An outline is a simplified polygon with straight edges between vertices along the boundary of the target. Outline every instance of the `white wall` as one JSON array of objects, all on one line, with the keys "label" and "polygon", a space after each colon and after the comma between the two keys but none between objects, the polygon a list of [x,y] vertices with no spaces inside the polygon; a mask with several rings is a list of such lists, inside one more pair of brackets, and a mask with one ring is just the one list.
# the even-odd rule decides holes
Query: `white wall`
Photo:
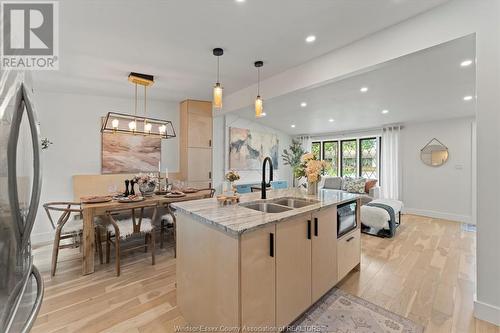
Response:
[{"label": "white wall", "polygon": [[[471,223],[472,218],[472,134],[473,118],[458,118],[424,123],[406,124],[401,132],[400,146],[401,150],[402,176],[402,200],[405,206],[405,212],[410,213]],[[442,167],[431,167],[424,164],[420,159],[420,151],[433,137],[439,140],[449,148],[449,159]]]},{"label": "white wall", "polygon": [[[283,150],[288,148],[291,143],[292,137],[284,133],[250,120],[233,115],[228,114],[224,116],[219,116],[214,118],[214,130],[213,173],[214,186],[220,193],[224,179],[224,175],[229,169],[229,161],[228,157],[229,151],[229,127],[243,128],[266,133],[272,133],[278,135],[280,156],[278,169],[273,171],[274,180],[287,180],[291,186],[292,182],[292,175],[291,168],[285,165],[281,157]],[[253,182],[260,183],[262,178],[262,173],[260,169],[258,170],[238,171],[241,178],[237,183],[244,183]]]},{"label": "white wall", "polygon": [[[43,173],[43,181],[41,203],[52,201],[73,201],[72,176],[78,174],[101,174],[101,139],[100,126],[101,117],[110,111],[129,113],[133,112],[133,100],[81,94],[71,94],[40,92],[35,92],[35,101],[41,128],[41,137],[48,137],[53,143],[49,149],[42,151]],[[148,105],[148,114],[154,117],[172,121],[177,134],[179,133],[179,104],[149,100]],[[162,170],[167,166],[172,172],[179,171],[179,143],[178,138],[162,140]],[[38,213],[31,240],[35,243],[51,240],[54,233],[42,207]]]}]

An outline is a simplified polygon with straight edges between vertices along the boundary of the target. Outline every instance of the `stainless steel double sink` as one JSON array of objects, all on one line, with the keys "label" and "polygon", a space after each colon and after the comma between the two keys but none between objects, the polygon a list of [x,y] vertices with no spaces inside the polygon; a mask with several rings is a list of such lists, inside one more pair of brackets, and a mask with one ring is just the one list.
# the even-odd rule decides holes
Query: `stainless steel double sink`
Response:
[{"label": "stainless steel double sink", "polygon": [[314,204],[318,203],[318,200],[311,200],[300,198],[290,197],[281,198],[271,199],[264,201],[252,202],[244,203],[240,204],[240,206],[251,209],[267,213],[280,213],[288,211],[293,209],[300,208]]}]

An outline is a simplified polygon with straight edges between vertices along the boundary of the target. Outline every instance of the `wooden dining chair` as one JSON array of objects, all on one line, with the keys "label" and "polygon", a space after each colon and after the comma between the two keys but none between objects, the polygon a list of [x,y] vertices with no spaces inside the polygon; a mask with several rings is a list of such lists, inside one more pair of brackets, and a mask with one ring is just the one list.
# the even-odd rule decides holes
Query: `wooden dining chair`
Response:
[{"label": "wooden dining chair", "polygon": [[[106,212],[107,221],[106,252],[106,263],[110,262],[111,245],[113,245],[115,250],[116,272],[117,276],[120,276],[121,269],[120,264],[120,257],[122,253],[142,248],[147,252],[149,247],[151,253],[152,261],[152,265],[155,265],[155,236],[154,238],[155,227],[153,221],[156,221],[157,211],[157,204],[145,204],[143,205],[136,205],[132,208],[122,208],[110,210]],[[126,239],[138,235],[144,235],[145,239],[144,244],[121,250],[120,243]],[[151,218],[144,217],[145,210],[154,210]],[[137,217],[137,212],[139,213]]]},{"label": "wooden dining chair", "polygon": [[[81,215],[82,211],[79,203],[75,202],[50,202],[43,205],[50,222],[55,231],[55,235],[53,245],[51,269],[51,276],[55,275],[59,251],[59,249],[80,247],[82,243],[81,239],[83,231],[83,223],[74,219],[74,215]],[[103,262],[101,239],[100,234],[96,228],[95,233],[96,243],[96,247],[101,263]],[[62,239],[73,239],[70,243],[60,245]],[[59,214],[59,217],[54,224],[54,217]]]}]

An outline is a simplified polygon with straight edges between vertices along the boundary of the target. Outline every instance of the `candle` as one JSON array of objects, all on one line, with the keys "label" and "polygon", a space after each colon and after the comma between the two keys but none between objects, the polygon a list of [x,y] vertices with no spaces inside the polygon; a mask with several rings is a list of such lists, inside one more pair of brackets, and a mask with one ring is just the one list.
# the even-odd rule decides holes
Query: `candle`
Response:
[{"label": "candle", "polygon": [[168,168],[166,168],[165,171],[165,178],[168,179]]},{"label": "candle", "polygon": [[158,173],[162,172],[161,171],[161,161],[159,161],[158,164]]}]

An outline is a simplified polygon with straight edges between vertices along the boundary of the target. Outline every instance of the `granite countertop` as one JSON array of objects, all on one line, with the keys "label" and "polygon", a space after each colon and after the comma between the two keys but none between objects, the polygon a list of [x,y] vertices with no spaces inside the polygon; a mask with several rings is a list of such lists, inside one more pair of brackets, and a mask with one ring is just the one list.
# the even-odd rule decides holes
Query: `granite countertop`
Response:
[{"label": "granite countertop", "polygon": [[264,202],[279,198],[287,198],[291,197],[309,200],[318,200],[320,201],[304,207],[292,209],[281,213],[266,213],[255,210],[236,204],[221,206],[219,202],[215,198],[189,201],[180,202],[170,204],[180,213],[184,213],[201,222],[213,225],[223,231],[236,236],[271,223],[275,223],[291,217],[321,209],[357,199],[361,197],[361,195],[334,190],[319,190],[316,196],[307,195],[307,191],[300,189],[286,189],[284,190],[275,190],[267,191],[267,200],[260,199],[261,193],[257,192],[241,195],[240,200],[240,204],[252,202]]}]

